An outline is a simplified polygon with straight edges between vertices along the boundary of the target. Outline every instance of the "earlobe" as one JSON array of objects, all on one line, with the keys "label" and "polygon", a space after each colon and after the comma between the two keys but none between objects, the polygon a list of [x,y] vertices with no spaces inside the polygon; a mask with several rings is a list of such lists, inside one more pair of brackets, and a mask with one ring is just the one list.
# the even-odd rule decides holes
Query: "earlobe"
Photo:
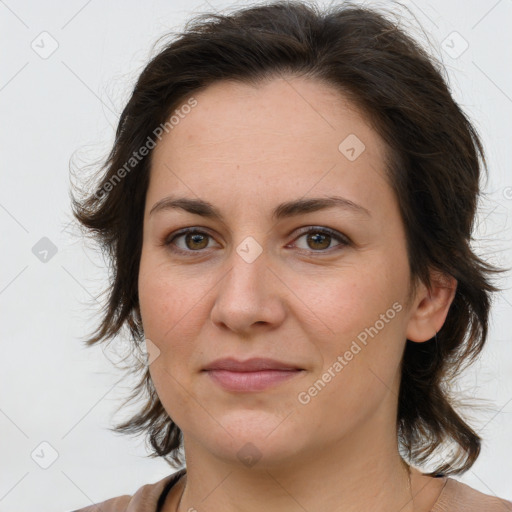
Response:
[{"label": "earlobe", "polygon": [[410,341],[417,342],[429,341],[443,326],[456,293],[457,283],[456,279],[449,275],[435,271],[431,273],[431,289],[423,284],[418,288],[418,291],[407,327],[406,336]]}]

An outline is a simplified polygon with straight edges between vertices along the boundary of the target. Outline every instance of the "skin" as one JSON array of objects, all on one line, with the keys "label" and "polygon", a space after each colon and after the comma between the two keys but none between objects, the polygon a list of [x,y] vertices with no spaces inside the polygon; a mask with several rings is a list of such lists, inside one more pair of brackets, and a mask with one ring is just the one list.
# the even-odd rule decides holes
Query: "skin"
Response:
[{"label": "skin", "polygon": [[[150,365],[151,377],[164,408],[183,432],[188,476],[173,489],[165,502],[164,512],[174,511],[181,496],[180,510],[284,512],[338,510],[353,512],[362,510],[414,512],[429,511],[445,481],[429,477],[412,468],[412,489],[408,490],[408,474],[399,455],[395,422],[400,375],[400,363],[407,338],[418,343],[430,339],[443,325],[457,285],[453,278],[434,274],[431,292],[421,283],[410,303],[405,302],[410,281],[405,235],[395,194],[384,176],[385,144],[367,121],[337,90],[312,79],[288,76],[261,83],[256,87],[229,81],[217,82],[195,95],[198,105],[161,139],[153,153],[150,182],[146,198],[139,280],[140,310],[149,351],[158,356]],[[202,369],[214,359],[229,356],[245,359],[259,355],[297,364],[305,371],[290,380],[261,392],[235,393],[222,390]],[[345,365],[307,405],[298,402],[298,394],[310,388],[367,327],[373,326],[397,302],[403,308]],[[335,195],[349,199],[369,210],[370,216],[335,207],[274,221],[270,213],[280,203],[296,199]],[[170,194],[209,201],[223,213],[224,223],[175,208],[148,215],[153,205]],[[337,147],[351,133],[365,143],[365,150],[352,162]],[[236,250],[249,236],[257,241],[263,252],[249,264]],[[181,236],[168,246],[162,245],[178,230],[191,226],[210,236],[198,241]],[[236,453],[250,441],[261,458],[249,468]],[[351,241],[345,245],[333,237],[316,241],[314,227],[329,227]],[[311,239],[298,229],[312,227]],[[171,247],[181,248],[186,254],[172,253]]]}]

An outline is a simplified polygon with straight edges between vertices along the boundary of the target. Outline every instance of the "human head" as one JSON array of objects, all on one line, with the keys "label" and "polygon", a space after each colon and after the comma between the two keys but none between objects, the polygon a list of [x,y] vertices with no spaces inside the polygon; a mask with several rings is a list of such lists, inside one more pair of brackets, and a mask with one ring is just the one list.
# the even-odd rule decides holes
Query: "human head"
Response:
[{"label": "human head", "polygon": [[[165,47],[144,69],[121,116],[115,142],[96,192],[81,202],[74,200],[75,216],[87,228],[95,230],[99,241],[111,256],[116,271],[103,321],[87,344],[111,338],[126,324],[136,344],[144,340],[138,300],[138,277],[142,246],[143,216],[150,175],[153,141],[165,126],[171,135],[181,110],[196,94],[225,79],[258,86],[272,75],[289,74],[313,79],[336,89],[358,109],[386,145],[389,157],[385,163],[387,178],[398,199],[397,203],[404,227],[411,282],[411,298],[419,283],[429,286],[432,269],[456,279],[457,289],[443,327],[432,340],[420,343],[408,339],[403,356],[397,423],[402,444],[410,450],[410,460],[422,463],[444,441],[455,441],[464,457],[461,463],[456,455],[436,471],[457,473],[469,468],[479,455],[480,439],[454,409],[443,383],[480,352],[487,336],[487,320],[490,304],[489,293],[496,290],[486,278],[493,269],[471,251],[470,240],[477,203],[481,163],[485,163],[481,143],[471,123],[454,101],[435,61],[389,20],[372,10],[347,4],[321,11],[299,3],[287,2],[242,10],[230,16],[212,15],[189,25],[185,33]],[[122,432],[147,432],[156,455],[176,455],[182,437],[179,428],[170,420],[155,392],[147,367],[136,393],[146,388],[151,396],[142,411],[119,428]],[[146,155],[134,157],[143,146],[149,149]]]}]

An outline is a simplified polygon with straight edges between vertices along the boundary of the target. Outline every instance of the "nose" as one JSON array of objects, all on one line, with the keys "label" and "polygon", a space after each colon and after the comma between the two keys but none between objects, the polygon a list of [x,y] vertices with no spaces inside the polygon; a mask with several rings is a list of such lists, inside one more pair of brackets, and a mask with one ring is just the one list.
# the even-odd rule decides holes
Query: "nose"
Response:
[{"label": "nose", "polygon": [[288,289],[272,267],[265,251],[261,252],[253,261],[246,256],[239,246],[239,252],[234,250],[228,262],[228,268],[227,272],[218,284],[215,300],[211,313],[211,319],[214,324],[223,329],[228,329],[240,335],[249,335],[253,329],[261,329],[262,325],[270,329],[276,328],[284,321],[286,310],[283,293]]}]

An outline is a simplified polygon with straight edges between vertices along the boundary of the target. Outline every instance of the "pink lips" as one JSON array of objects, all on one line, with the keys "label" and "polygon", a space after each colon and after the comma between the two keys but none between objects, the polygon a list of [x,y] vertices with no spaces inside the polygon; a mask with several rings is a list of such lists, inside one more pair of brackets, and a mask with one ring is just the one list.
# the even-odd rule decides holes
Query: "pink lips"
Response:
[{"label": "pink lips", "polygon": [[266,358],[253,358],[242,362],[232,358],[225,358],[214,361],[204,369],[212,379],[215,382],[228,391],[239,391],[243,392],[254,391],[260,391],[289,379],[303,373],[303,370],[294,364],[286,363]]}]

